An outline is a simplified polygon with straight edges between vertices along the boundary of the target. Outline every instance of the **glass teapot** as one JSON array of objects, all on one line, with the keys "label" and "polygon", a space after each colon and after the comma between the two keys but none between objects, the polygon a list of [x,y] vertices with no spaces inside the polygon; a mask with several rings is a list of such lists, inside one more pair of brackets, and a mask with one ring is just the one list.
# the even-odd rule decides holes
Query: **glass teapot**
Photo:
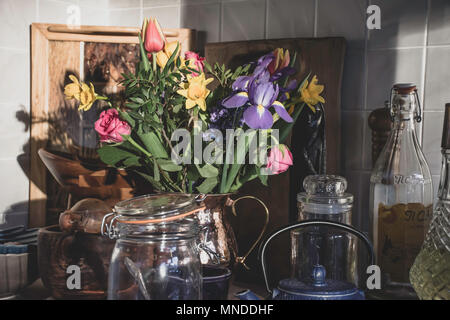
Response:
[{"label": "glass teapot", "polygon": [[[284,232],[300,228],[305,228],[313,226],[318,227],[336,228],[340,230],[354,235],[363,241],[369,253],[369,261],[370,265],[374,265],[374,254],[372,245],[370,241],[363,233],[352,227],[342,223],[323,220],[307,220],[280,228],[271,233],[261,245],[259,252],[259,256],[265,281],[266,289],[270,294],[270,297],[275,300],[363,300],[365,297],[364,292],[348,282],[330,279],[326,279],[326,272],[324,267],[317,263],[313,268],[311,275],[302,279],[294,278],[290,278],[281,280],[276,288],[271,289],[268,280],[266,260],[266,250],[269,243],[276,237]],[[249,289],[236,294],[237,297],[242,300],[253,300],[258,299]]]}]

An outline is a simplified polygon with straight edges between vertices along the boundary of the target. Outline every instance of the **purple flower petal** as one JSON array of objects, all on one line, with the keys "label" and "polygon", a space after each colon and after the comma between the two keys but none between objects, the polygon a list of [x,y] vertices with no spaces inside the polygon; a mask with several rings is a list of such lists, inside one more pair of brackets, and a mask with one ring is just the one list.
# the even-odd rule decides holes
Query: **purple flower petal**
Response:
[{"label": "purple flower petal", "polygon": [[255,83],[252,85],[252,89],[249,93],[249,98],[253,105],[261,105],[267,108],[271,105],[276,98],[278,94],[278,87],[273,85],[270,81],[265,83]]},{"label": "purple flower petal", "polygon": [[235,108],[243,106],[248,100],[248,96],[247,92],[239,92],[227,98],[222,101],[222,105],[227,108]]},{"label": "purple flower petal", "polygon": [[276,81],[287,76],[292,75],[296,73],[296,71],[294,68],[290,67],[286,67],[276,72],[270,77],[270,81]]},{"label": "purple flower petal", "polygon": [[233,91],[247,91],[249,82],[254,78],[250,76],[240,76],[233,82],[232,87]]},{"label": "purple flower petal", "polygon": [[253,73],[254,76],[259,76],[262,72],[266,71],[268,66],[272,61],[275,57],[272,52],[263,56],[258,59],[257,65]]},{"label": "purple flower petal", "polygon": [[294,79],[290,81],[284,90],[289,91],[295,90],[297,86],[297,81],[298,80]]},{"label": "purple flower petal", "polygon": [[271,113],[265,108],[261,106],[249,106],[245,111],[243,115],[245,122],[250,128],[255,129],[268,129],[272,127],[273,122],[273,118]]},{"label": "purple flower petal", "polygon": [[272,105],[274,108],[276,112],[284,121],[289,122],[293,122],[293,120],[287,111],[282,103],[278,101],[275,101]]}]

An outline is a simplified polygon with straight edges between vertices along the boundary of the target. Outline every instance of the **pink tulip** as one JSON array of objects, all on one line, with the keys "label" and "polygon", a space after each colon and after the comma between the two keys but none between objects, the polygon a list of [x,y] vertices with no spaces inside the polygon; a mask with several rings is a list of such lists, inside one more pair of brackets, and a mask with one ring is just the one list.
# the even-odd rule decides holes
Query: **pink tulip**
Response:
[{"label": "pink tulip", "polygon": [[164,47],[165,42],[165,38],[159,24],[155,18],[150,18],[147,23],[144,20],[143,28],[146,29],[141,32],[145,32],[144,45],[145,49],[149,54],[154,53],[161,51]]},{"label": "pink tulip", "polygon": [[[196,70],[200,73],[202,73],[204,68],[204,62],[202,62],[206,59],[204,57],[200,57],[197,53],[191,51],[187,51],[185,54],[185,58],[188,62],[189,60],[189,67],[192,69]],[[193,76],[195,77],[199,75],[198,73],[193,72],[192,75]]]},{"label": "pink tulip", "polygon": [[269,169],[272,174],[279,174],[288,170],[289,166],[293,165],[293,158],[291,153],[287,146],[281,144],[274,147],[270,150],[268,158],[267,169]]},{"label": "pink tulip", "polygon": [[120,135],[128,135],[131,133],[131,129],[127,122],[120,120],[118,111],[112,108],[105,111],[101,112],[99,119],[95,123],[95,130],[99,133],[101,142],[122,142],[124,138]]}]

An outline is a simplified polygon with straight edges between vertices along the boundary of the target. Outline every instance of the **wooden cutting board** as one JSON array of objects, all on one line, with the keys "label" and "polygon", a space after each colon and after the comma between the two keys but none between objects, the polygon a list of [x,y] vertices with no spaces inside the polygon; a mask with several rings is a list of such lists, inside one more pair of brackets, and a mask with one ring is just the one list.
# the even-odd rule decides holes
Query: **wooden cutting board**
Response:
[{"label": "wooden cutting board", "polygon": [[[280,47],[288,49],[292,53],[297,51],[297,80],[303,79],[311,71],[311,76],[317,75],[320,84],[326,85],[322,95],[325,100],[325,127],[327,151],[327,174],[337,174],[340,170],[341,112],[340,107],[341,87],[345,50],[345,38],[292,38],[286,39],[242,41],[206,44],[205,55],[207,60],[211,65],[216,62],[222,63],[231,68],[256,60],[262,55]],[[253,195],[264,201],[270,210],[270,220],[267,230],[266,235],[275,229],[296,220],[297,216],[296,194],[301,190],[304,177],[309,174],[301,161],[295,161],[301,157],[298,150],[293,152],[294,160],[294,166],[287,172],[269,178],[269,187],[264,187],[257,181],[250,182],[240,190],[239,195]],[[263,211],[256,202],[244,199],[237,209],[239,218],[234,220],[234,227],[241,253],[245,252],[256,237],[263,224]],[[274,282],[289,275],[290,240],[289,235],[285,234],[274,240],[272,244],[268,249],[268,259],[269,271]],[[262,281],[259,263],[254,252],[250,257],[248,264],[253,271],[245,271],[239,268],[235,270],[238,278],[245,281],[258,282]],[[291,149],[296,149],[295,144],[302,140],[302,127],[297,125],[293,129],[290,141]]]}]

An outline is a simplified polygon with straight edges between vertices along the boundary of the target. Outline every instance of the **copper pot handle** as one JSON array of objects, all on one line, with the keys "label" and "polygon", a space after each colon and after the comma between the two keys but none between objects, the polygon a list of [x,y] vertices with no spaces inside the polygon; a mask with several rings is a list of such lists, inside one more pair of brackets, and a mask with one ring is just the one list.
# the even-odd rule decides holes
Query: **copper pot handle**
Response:
[{"label": "copper pot handle", "polygon": [[259,235],[250,248],[243,256],[238,256],[235,258],[235,262],[239,264],[242,264],[245,269],[250,270],[250,268],[246,265],[245,261],[261,240],[264,234],[268,224],[269,220],[269,210],[263,201],[256,197],[252,196],[243,196],[241,197],[240,197],[235,200],[229,199],[228,206],[231,206],[232,212],[234,216],[237,216],[236,209],[235,207],[237,202],[244,199],[251,199],[255,200],[260,203],[263,207],[265,211],[265,222],[263,227]]}]

